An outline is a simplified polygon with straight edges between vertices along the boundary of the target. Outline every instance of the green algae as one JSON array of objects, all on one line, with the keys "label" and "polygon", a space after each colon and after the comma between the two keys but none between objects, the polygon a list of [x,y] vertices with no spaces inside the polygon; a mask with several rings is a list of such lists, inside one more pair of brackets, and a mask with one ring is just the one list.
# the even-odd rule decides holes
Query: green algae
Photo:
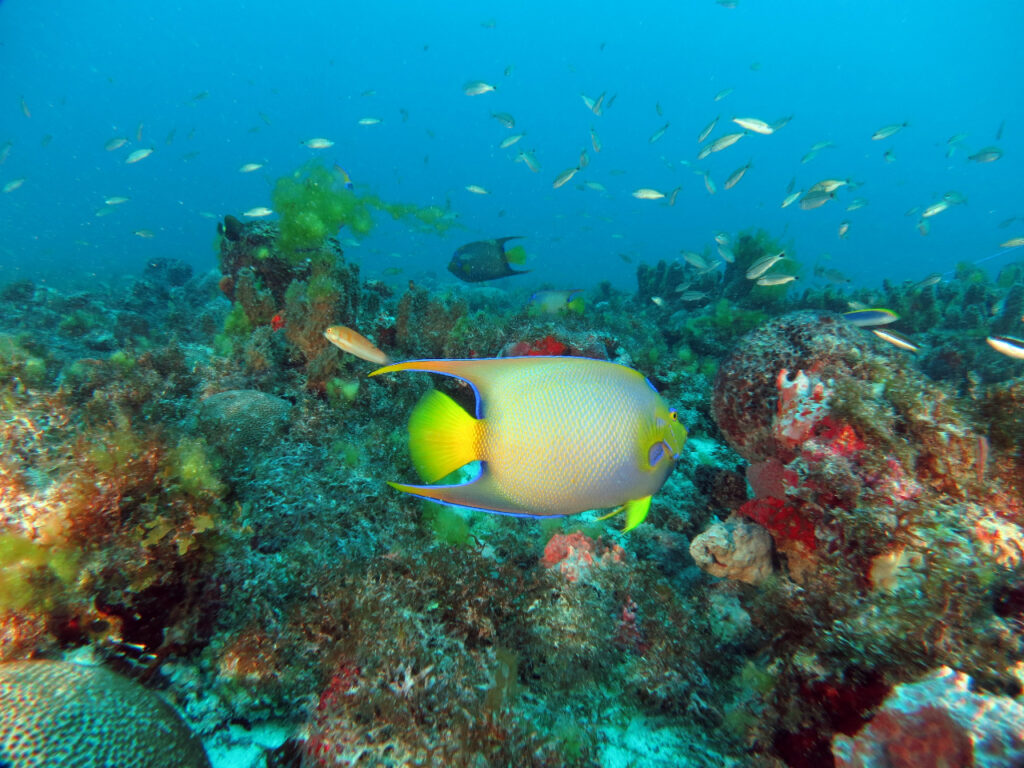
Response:
[{"label": "green algae", "polygon": [[360,387],[360,381],[357,379],[343,379],[338,377],[334,377],[325,383],[324,392],[328,402],[335,408],[342,408],[352,403],[357,397]]},{"label": "green algae", "polygon": [[301,262],[320,248],[329,236],[333,236],[343,226],[357,238],[366,237],[374,228],[373,211],[383,212],[395,220],[411,220],[419,229],[444,234],[454,223],[449,212],[437,206],[422,207],[410,204],[388,202],[373,194],[361,195],[345,187],[339,175],[313,160],[290,175],[278,179],[272,194],[273,205],[280,217],[277,246],[288,261],[294,264]]},{"label": "green algae", "polygon": [[192,496],[211,496],[218,497],[224,492],[225,487],[218,477],[215,463],[204,440],[197,438],[182,437],[174,452],[172,467],[172,473],[177,477],[184,492]]},{"label": "green algae", "polygon": [[339,179],[320,163],[309,162],[291,175],[278,179],[272,194],[273,206],[280,216],[277,245],[289,260],[296,262],[306,257],[304,252],[318,249],[329,235],[333,235],[342,226],[347,224],[358,237],[368,234],[372,226],[367,204],[352,191],[344,188]]},{"label": "green algae", "polygon": [[77,559],[73,552],[43,547],[24,537],[11,533],[0,533],[0,610],[20,610],[39,605],[49,606],[77,576],[78,570]]},{"label": "green algae", "polygon": [[444,544],[457,547],[463,547],[468,546],[470,539],[470,525],[460,513],[448,506],[438,506],[430,517],[430,526],[437,540]]}]

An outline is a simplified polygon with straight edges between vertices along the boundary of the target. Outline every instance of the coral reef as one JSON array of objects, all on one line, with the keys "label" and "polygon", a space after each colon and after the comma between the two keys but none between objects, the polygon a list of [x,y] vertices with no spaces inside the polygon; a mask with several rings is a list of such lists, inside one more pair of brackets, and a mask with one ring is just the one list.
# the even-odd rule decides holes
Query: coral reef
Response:
[{"label": "coral reef", "polygon": [[[802,279],[784,286],[756,286],[745,275],[750,263],[783,249],[762,231],[725,237],[732,262],[698,270],[693,259],[640,267],[635,294],[602,284],[587,292],[585,312],[532,313],[525,299],[489,285],[435,286],[428,275],[400,287],[362,278],[357,248],[342,250],[336,227],[362,228],[362,213],[392,215],[429,230],[451,225],[449,212],[400,206],[338,188],[330,174],[308,168],[282,182],[282,224],[224,219],[218,230],[219,272],[195,275],[179,261],[158,259],[118,284],[66,293],[20,281],[0,291],[0,661],[92,653],[107,666],[166,689],[210,748],[246,744],[252,765],[672,765],[831,766],[847,759],[904,764],[922,750],[964,762],[966,730],[983,765],[983,729],[946,705],[949,689],[898,713],[890,703],[941,664],[971,675],[974,711],[1020,707],[1024,612],[1024,398],[1019,371],[983,343],[1020,312],[1022,268],[1007,266],[995,281],[965,265],[955,281],[865,289],[821,287],[790,258],[782,268]],[[404,419],[432,383],[468,407],[473,393],[456,381],[364,379],[370,367],[325,343],[322,328],[333,323],[353,325],[394,359],[558,354],[617,361],[640,369],[678,411],[692,438],[642,526],[626,534],[588,514],[567,520],[521,520],[441,507],[392,493],[383,480],[412,474]],[[916,360],[840,317],[849,300],[892,307],[923,348]]]},{"label": "coral reef", "polygon": [[1024,721],[1024,706],[1009,697],[972,692],[970,677],[943,667],[921,682],[896,686],[865,728],[854,736],[837,735],[832,746],[837,768],[916,768],[920,766],[934,766],[938,768],[968,768],[975,766],[990,768],[1011,768],[1024,759],[1024,738],[1019,727]]},{"label": "coral reef", "polygon": [[[1024,647],[1013,631],[1017,618],[994,610],[993,595],[1014,587],[1024,534],[1012,456],[989,457],[988,443],[972,419],[970,405],[894,358],[897,353],[871,345],[829,313],[796,312],[770,321],[743,339],[719,369],[713,405],[722,434],[749,463],[746,476],[755,495],[732,511],[768,531],[785,570],[776,583],[761,581],[761,591],[742,603],[758,628],[770,633],[786,632],[787,684],[776,684],[775,691],[802,681],[793,693],[812,710],[822,706],[815,689],[822,676],[853,694],[867,682],[850,685],[849,678],[883,675],[891,684],[941,664],[974,671],[988,679],[1006,679]],[[742,571],[730,573],[727,545],[718,552],[705,544],[723,537],[715,525],[695,541],[697,563],[713,574],[737,577]],[[780,751],[809,735],[806,725],[797,731],[783,712],[775,742]],[[822,707],[817,733],[848,727]],[[845,719],[870,706],[870,700],[853,706]],[[820,755],[825,745],[820,741],[802,751]],[[811,627],[829,625],[829,632],[813,632]]]},{"label": "coral reef", "polygon": [[135,682],[101,667],[77,665],[53,661],[15,661],[0,664],[0,751],[4,764],[14,766],[45,765],[76,765],[93,768],[116,765],[129,768],[209,768],[210,764],[201,744],[174,709],[154,693]]}]

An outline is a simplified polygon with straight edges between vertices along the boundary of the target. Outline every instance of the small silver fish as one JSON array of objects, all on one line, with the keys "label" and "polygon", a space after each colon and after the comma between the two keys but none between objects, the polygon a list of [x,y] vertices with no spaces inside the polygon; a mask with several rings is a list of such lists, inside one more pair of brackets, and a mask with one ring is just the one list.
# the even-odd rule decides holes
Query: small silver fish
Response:
[{"label": "small silver fish", "polygon": [[991,146],[982,149],[968,157],[968,160],[979,163],[986,163],[993,162],[999,159],[1003,156],[1003,152],[999,147]]},{"label": "small silver fish", "polygon": [[491,116],[508,129],[513,129],[515,126],[515,118],[510,114],[502,112],[492,113]]},{"label": "small silver fish", "polygon": [[730,189],[738,183],[752,166],[752,161],[748,161],[748,163],[734,171],[726,180],[723,185],[726,190]]},{"label": "small silver fish", "polygon": [[744,131],[738,133],[728,134],[718,138],[709,145],[709,151],[712,153],[720,151],[734,144],[746,135]]},{"label": "small silver fish", "polygon": [[835,192],[826,192],[822,190],[810,191],[800,199],[800,207],[804,210],[811,210],[822,206],[834,198]]},{"label": "small silver fish", "polygon": [[697,141],[698,144],[702,143],[710,134],[714,129],[721,115],[717,116],[709,123],[702,130],[698,136]]},{"label": "small silver fish", "polygon": [[558,175],[553,182],[552,187],[556,189],[564,185],[576,175],[580,169],[576,166],[571,168],[567,169]]},{"label": "small silver fish", "polygon": [[942,275],[939,273],[933,273],[922,280],[916,283],[912,286],[912,290],[920,290],[937,284],[942,281]]},{"label": "small silver fish", "polygon": [[690,251],[683,251],[682,254],[684,261],[699,270],[707,269],[709,267],[709,263],[705,257],[698,253]]},{"label": "small silver fish", "polygon": [[794,202],[803,194],[803,190],[798,190],[787,195],[783,200],[780,207],[785,208],[792,204]]},{"label": "small silver fish", "polygon": [[778,274],[774,275],[764,275],[756,280],[756,285],[767,287],[783,285],[794,281],[798,278],[793,275]]},{"label": "small silver fish", "polygon": [[773,132],[779,131],[780,129],[784,127],[793,119],[794,115],[791,114],[785,117],[779,119],[772,123],[771,126]]},{"label": "small silver fish", "polygon": [[709,194],[714,195],[717,190],[716,186],[710,175],[707,171],[703,171],[703,178],[706,189]]},{"label": "small silver fish", "polygon": [[540,166],[532,150],[528,151],[520,151],[516,158],[516,162],[523,162],[529,169],[529,170],[535,173],[540,170]]},{"label": "small silver fish", "polygon": [[670,126],[670,123],[667,123],[656,131],[650,136],[648,140],[650,144],[655,143],[661,139]]},{"label": "small silver fish", "polygon": [[921,349],[905,336],[895,331],[884,329],[872,329],[872,332],[881,339],[901,349],[916,353]]},{"label": "small silver fish", "polygon": [[704,300],[708,296],[706,292],[692,290],[688,290],[681,293],[679,297],[682,302],[694,302]]},{"label": "small silver fish", "polygon": [[991,336],[986,339],[987,343],[998,352],[1015,359],[1024,360],[1024,339],[1011,336]]},{"label": "small silver fish", "polygon": [[642,200],[655,200],[664,198],[665,194],[657,190],[650,188],[640,188],[631,193],[634,198]]},{"label": "small silver fish", "polygon": [[124,162],[127,164],[134,164],[150,156],[155,151],[151,148],[143,148],[134,151],[128,155]]},{"label": "small silver fish", "polygon": [[732,122],[747,130],[764,135],[769,135],[773,133],[774,129],[771,125],[764,121],[756,118],[732,118]]},{"label": "small silver fish", "polygon": [[849,179],[844,180],[834,179],[826,179],[816,183],[809,189],[809,193],[822,191],[821,192],[829,193],[833,192],[837,189],[850,183]]},{"label": "small silver fish", "polygon": [[480,95],[496,91],[496,86],[482,81],[470,81],[464,84],[463,89],[464,94],[468,96],[473,96]]},{"label": "small silver fish", "polygon": [[785,251],[776,254],[763,256],[752,263],[747,270],[745,275],[747,279],[756,280],[765,275],[776,263],[785,258]]},{"label": "small silver fish", "polygon": [[882,140],[890,137],[909,125],[907,122],[896,124],[891,124],[878,129],[871,137],[872,140]]}]

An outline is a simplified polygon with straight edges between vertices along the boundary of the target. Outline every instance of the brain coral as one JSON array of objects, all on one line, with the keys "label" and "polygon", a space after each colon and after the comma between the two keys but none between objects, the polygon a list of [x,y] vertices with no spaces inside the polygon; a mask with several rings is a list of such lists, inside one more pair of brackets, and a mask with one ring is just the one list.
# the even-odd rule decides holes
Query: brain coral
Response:
[{"label": "brain coral", "polygon": [[779,446],[772,432],[772,420],[778,404],[777,378],[781,369],[788,369],[792,375],[800,370],[823,379],[860,372],[869,356],[864,335],[837,314],[825,311],[798,311],[775,318],[743,337],[717,371],[712,405],[716,420],[725,438],[740,455],[752,462],[761,461],[785,453],[785,446]]},{"label": "brain coral", "polygon": [[101,667],[81,666],[57,661],[19,661],[0,664],[0,765],[12,768],[65,768],[101,768],[105,766],[124,768],[211,768],[202,745],[170,705],[137,683]]},{"label": "brain coral", "polygon": [[200,405],[198,417],[199,425],[210,444],[228,452],[245,452],[262,446],[280,433],[286,425],[286,420],[291,407],[289,402],[273,395],[255,390],[230,390],[206,397]]}]

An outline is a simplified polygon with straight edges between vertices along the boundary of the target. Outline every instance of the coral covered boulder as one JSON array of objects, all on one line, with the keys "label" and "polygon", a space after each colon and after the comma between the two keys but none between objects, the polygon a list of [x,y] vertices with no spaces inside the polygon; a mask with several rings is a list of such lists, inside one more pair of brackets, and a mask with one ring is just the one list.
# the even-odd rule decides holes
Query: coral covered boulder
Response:
[{"label": "coral covered boulder", "polygon": [[32,766],[76,766],[80,768],[101,768],[107,766],[131,768],[209,768],[210,764],[201,744],[171,706],[141,685],[101,667],[90,667],[54,661],[25,661],[0,664],[0,765],[21,768]]},{"label": "coral covered boulder", "polygon": [[862,369],[868,345],[861,332],[835,313],[824,311],[799,311],[775,318],[744,337],[718,369],[712,405],[716,420],[725,438],[735,450],[751,462],[772,458],[785,449],[772,433],[772,422],[779,399],[777,380],[781,368],[795,373],[799,370],[822,378],[851,373]]},{"label": "coral covered boulder", "polygon": [[287,418],[291,405],[288,401],[270,394],[254,390],[230,390],[206,397],[199,406],[199,425],[204,435],[211,444],[229,453],[244,452],[264,446],[281,433],[287,424]]},{"label": "coral covered boulder", "polygon": [[1024,720],[1024,706],[1008,697],[972,692],[970,677],[943,667],[923,681],[898,686],[864,729],[852,737],[837,735],[832,746],[837,768],[969,768],[973,766],[1008,768],[1021,765],[1024,760],[1024,737],[1021,733],[1021,724]]}]

